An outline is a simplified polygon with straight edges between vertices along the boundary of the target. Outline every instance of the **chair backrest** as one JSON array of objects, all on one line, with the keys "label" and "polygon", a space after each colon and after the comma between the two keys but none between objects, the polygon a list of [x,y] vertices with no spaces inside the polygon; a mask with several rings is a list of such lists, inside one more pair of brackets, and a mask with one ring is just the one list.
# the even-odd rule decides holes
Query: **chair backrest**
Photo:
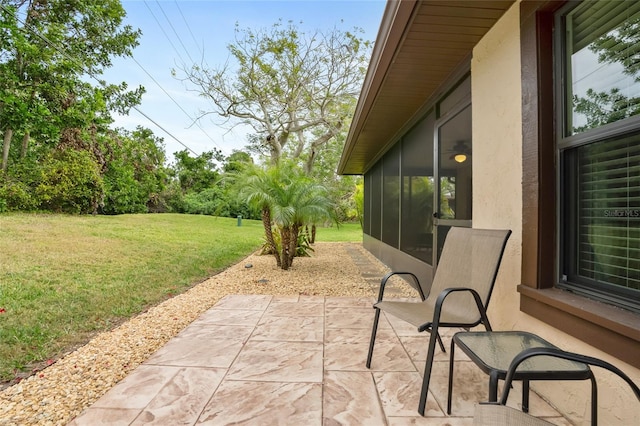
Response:
[{"label": "chair backrest", "polygon": [[[507,241],[511,233],[510,230],[481,229],[453,227],[448,232],[432,284],[428,299],[434,300],[445,289],[449,288],[464,287],[471,288],[478,292],[485,307],[488,305]],[[463,292],[450,295],[446,304],[455,306],[457,312],[468,316],[468,323],[479,321],[479,314],[474,300],[468,292]]]}]

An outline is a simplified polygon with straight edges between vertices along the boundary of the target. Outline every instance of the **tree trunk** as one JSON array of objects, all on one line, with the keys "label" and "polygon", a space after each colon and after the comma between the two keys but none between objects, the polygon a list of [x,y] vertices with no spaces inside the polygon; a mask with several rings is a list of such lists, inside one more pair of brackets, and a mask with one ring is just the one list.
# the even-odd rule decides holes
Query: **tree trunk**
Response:
[{"label": "tree trunk", "polygon": [[288,254],[289,258],[289,266],[292,266],[293,260],[296,255],[297,251],[298,242],[299,224],[293,224],[291,228],[291,232],[289,246],[289,250]]},{"label": "tree trunk", "polygon": [[311,148],[305,163],[305,172],[310,175],[312,171],[316,156],[316,150],[312,148]]},{"label": "tree trunk", "polygon": [[20,157],[23,158],[25,158],[27,151],[29,138],[30,136],[30,132],[28,131],[26,131],[23,137],[22,142]]},{"label": "tree trunk", "polygon": [[265,231],[265,236],[267,243],[270,247],[272,252],[276,258],[277,266],[281,268],[281,258],[274,240],[273,235],[271,224],[270,211],[268,205],[262,208],[261,216],[263,224]]},{"label": "tree trunk", "polygon": [[312,224],[312,228],[310,242],[311,244],[315,243],[316,233],[316,225],[314,224]]},{"label": "tree trunk", "polygon": [[290,256],[289,256],[291,240],[291,231],[289,227],[284,227],[280,229],[281,236],[282,250],[281,261],[282,259],[282,270],[288,270],[290,265]]},{"label": "tree trunk", "polygon": [[8,162],[9,150],[13,133],[11,128],[6,129],[4,134],[3,149],[2,162],[0,168],[3,172],[7,170]]}]

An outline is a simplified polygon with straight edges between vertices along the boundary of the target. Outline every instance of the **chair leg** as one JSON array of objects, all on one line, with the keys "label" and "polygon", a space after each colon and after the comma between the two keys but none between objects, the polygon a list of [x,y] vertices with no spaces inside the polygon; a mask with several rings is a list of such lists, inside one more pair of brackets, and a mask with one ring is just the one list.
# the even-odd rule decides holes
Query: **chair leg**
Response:
[{"label": "chair leg", "polygon": [[377,330],[380,314],[380,310],[379,308],[375,308],[375,313],[374,320],[370,342],[367,360],[366,363],[366,368],[370,368],[371,364],[374,346]]},{"label": "chair leg", "polygon": [[424,416],[426,405],[427,398],[431,373],[435,351],[436,342],[438,339],[438,329],[437,325],[431,330],[428,349],[424,372],[418,411],[421,416]]},{"label": "chair leg", "polygon": [[[440,335],[439,332],[436,332],[436,336],[438,344],[440,348],[443,353],[446,353],[446,350]],[[431,328],[430,328],[427,330],[431,333],[432,332]]]},{"label": "chair leg", "polygon": [[443,353],[447,353],[446,352],[443,342],[439,333],[436,333],[438,343],[440,348]]},{"label": "chair leg", "polygon": [[449,364],[448,393],[447,394],[447,414],[449,415],[451,414],[452,398],[453,376],[454,372],[454,361],[455,341],[453,338],[451,341],[450,357]]},{"label": "chair leg", "polygon": [[598,397],[597,384],[594,376],[591,372],[590,379],[592,387],[591,398],[591,426],[597,426],[598,422],[597,417],[598,417],[597,413],[598,405]]}]

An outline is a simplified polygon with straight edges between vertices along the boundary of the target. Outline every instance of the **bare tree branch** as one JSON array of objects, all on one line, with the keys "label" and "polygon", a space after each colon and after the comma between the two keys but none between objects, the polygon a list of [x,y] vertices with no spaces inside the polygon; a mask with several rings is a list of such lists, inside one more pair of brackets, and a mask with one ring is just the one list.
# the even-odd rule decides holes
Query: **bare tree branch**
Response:
[{"label": "bare tree branch", "polygon": [[[363,31],[357,28],[350,32],[334,28],[330,31],[305,34],[290,22],[284,24],[280,21],[269,28],[257,30],[236,28],[235,41],[227,46],[234,66],[228,64],[212,69],[201,63],[182,70],[184,80],[190,82],[202,96],[210,100],[212,109],[201,113],[199,117],[214,114],[233,125],[245,124],[251,126],[269,152],[271,162],[276,163],[285,155],[294,158],[305,158],[307,172],[311,171],[319,148],[341,131],[345,117],[351,114],[365,74],[372,45],[358,36]],[[296,141],[291,145],[292,137]]]}]

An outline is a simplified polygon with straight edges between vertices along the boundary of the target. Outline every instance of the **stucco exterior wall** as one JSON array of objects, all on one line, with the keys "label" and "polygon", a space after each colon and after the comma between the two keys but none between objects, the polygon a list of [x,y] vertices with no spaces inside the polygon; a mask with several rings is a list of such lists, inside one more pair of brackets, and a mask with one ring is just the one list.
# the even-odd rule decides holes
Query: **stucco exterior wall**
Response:
[{"label": "stucco exterior wall", "polygon": [[514,329],[519,302],[516,287],[520,283],[522,218],[522,163],[521,94],[519,30],[519,18],[518,7],[512,7],[474,49],[471,67],[472,99],[473,163],[473,227],[478,228],[508,228],[512,230],[489,308],[490,320],[497,329]]},{"label": "stucco exterior wall", "polygon": [[[640,384],[640,371],[582,342],[519,311],[519,296],[515,287],[520,283],[522,218],[522,144],[520,43],[519,36],[519,5],[515,4],[474,48],[471,66],[472,75],[473,131],[473,227],[478,228],[510,228],[513,232],[508,244],[489,309],[489,317],[495,330],[526,330],[537,334],[564,349],[597,357],[609,361],[630,375],[635,382]],[[607,372],[595,369],[598,386],[599,423],[609,425],[640,425],[640,405],[625,384]],[[588,381],[572,382],[554,382],[533,383],[532,388],[555,406],[561,413],[580,425],[590,424],[590,386]]]}]

